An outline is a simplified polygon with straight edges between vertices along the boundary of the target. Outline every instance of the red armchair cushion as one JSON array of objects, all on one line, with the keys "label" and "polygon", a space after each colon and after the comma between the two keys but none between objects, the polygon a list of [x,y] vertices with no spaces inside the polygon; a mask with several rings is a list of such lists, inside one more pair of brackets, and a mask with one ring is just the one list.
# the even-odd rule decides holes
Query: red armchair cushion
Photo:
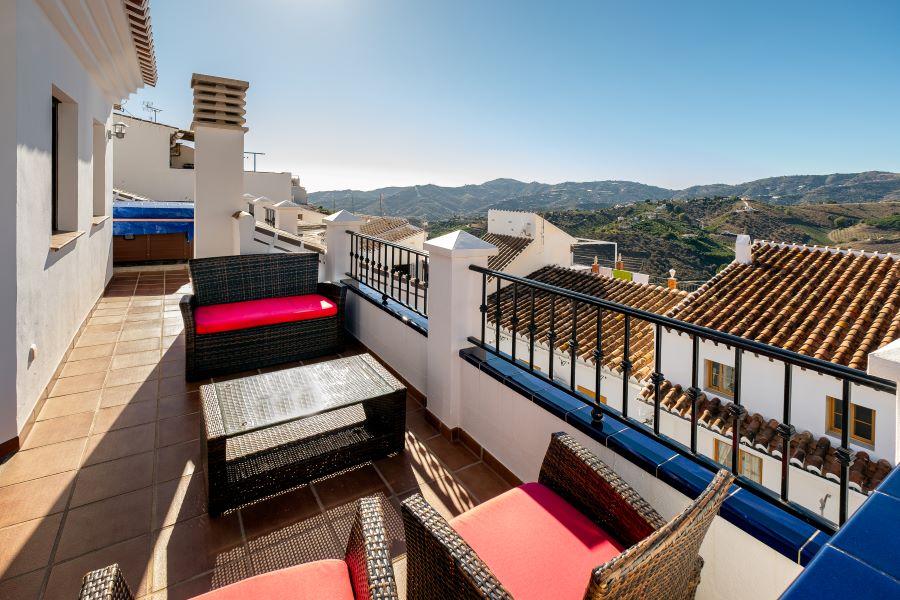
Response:
[{"label": "red armchair cushion", "polygon": [[516,600],[583,599],[593,569],[607,562],[623,551],[623,546],[609,534],[597,526],[550,489],[538,483],[526,483],[484,503],[450,521],[451,525],[492,571],[499,581]]},{"label": "red armchair cushion", "polygon": [[252,577],[207,593],[196,598],[205,600],[353,600],[354,596],[348,569],[344,561],[331,559],[308,563]]},{"label": "red armchair cushion", "polygon": [[197,334],[209,334],[283,323],[334,316],[338,313],[336,304],[328,298],[317,294],[307,294],[307,295],[280,297],[212,305],[199,306],[195,310],[195,326]]}]

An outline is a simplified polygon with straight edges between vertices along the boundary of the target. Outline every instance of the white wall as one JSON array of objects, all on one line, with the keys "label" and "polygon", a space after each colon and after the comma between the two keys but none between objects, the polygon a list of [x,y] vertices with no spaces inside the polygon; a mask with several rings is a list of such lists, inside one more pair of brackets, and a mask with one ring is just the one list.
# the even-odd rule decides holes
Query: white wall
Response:
[{"label": "white wall", "polygon": [[488,232],[519,237],[531,237],[535,240],[505,268],[505,272],[519,276],[525,276],[547,265],[572,266],[571,246],[576,242],[576,239],[535,213],[512,211],[488,210]]},{"label": "white wall", "polygon": [[[624,458],[619,456],[464,361],[462,368],[462,428],[523,481],[535,481],[551,435],[554,431],[567,431],[597,455],[633,487],[666,519],[670,519],[690,503],[689,499]],[[717,516],[700,550],[705,562],[697,595],[699,599],[753,600],[778,597],[802,570],[800,566]]]},{"label": "white wall", "polygon": [[[792,371],[792,407],[791,422],[799,433],[807,429],[817,436],[829,436],[833,446],[840,445],[840,438],[826,431],[826,397],[831,396],[840,399],[842,394],[842,384],[838,379],[795,367]],[[784,364],[744,351],[742,359],[741,403],[752,413],[756,412],[768,419],[781,419],[783,415],[783,390]],[[897,453],[897,402],[895,396],[866,387],[851,385],[851,402],[876,410],[875,449],[854,442],[851,437],[851,450],[868,452],[875,459],[884,458],[895,464],[900,458]],[[664,331],[662,371],[671,382],[689,388],[691,380],[691,339],[672,331]],[[702,387],[705,382],[704,360],[708,359],[730,366],[734,366],[734,349],[703,340],[700,346],[700,382]],[[706,392],[720,397],[716,392]]]},{"label": "white wall", "polygon": [[[112,274],[110,221],[92,230],[91,223],[93,214],[92,131],[94,120],[109,125],[111,105],[41,11],[31,0],[4,1],[2,23],[15,25],[15,78],[6,78],[9,68],[9,53],[5,46],[0,63],[4,71],[3,106],[4,122],[15,122],[16,156],[16,180],[3,178],[4,191],[15,185],[15,223],[14,248],[5,235],[2,243],[9,246],[2,259],[4,317],[14,312],[16,321],[15,343],[10,339],[0,340],[4,371],[15,365],[15,396],[0,396],[0,441],[17,435],[77,331]],[[77,103],[76,184],[77,209],[73,214],[78,229],[86,233],[57,253],[49,249],[51,226],[51,91],[54,86]],[[37,345],[36,359],[29,365],[29,346]],[[9,106],[9,88],[15,88],[15,106]],[[108,144],[107,165],[111,165],[114,144]],[[0,319],[0,336],[8,325]],[[106,190],[107,202],[111,202],[111,187]],[[11,290],[15,290],[15,302],[11,302]],[[3,159],[4,170],[8,169],[7,157]],[[10,43],[4,32],[3,45]]]},{"label": "white wall", "polygon": [[427,391],[427,338],[384,311],[352,292],[348,292],[345,313],[347,330],[362,343],[380,357],[421,393]]},{"label": "white wall", "polygon": [[[158,201],[192,201],[194,197],[194,184],[195,170],[170,168],[169,155],[170,136],[178,129],[168,125],[148,122],[116,114],[113,119],[128,124],[125,138],[116,142],[117,148],[113,165],[114,187]],[[290,172],[280,173],[243,171],[243,192],[270,198],[274,202],[291,199],[291,176]]]}]

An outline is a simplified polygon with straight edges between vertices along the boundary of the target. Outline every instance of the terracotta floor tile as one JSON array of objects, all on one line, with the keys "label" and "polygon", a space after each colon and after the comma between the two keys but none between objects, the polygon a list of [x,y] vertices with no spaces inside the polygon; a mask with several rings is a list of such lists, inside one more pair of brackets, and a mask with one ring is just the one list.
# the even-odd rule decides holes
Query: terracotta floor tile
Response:
[{"label": "terracotta floor tile", "polygon": [[483,463],[478,463],[470,467],[465,468],[455,473],[455,478],[468,488],[481,503],[509,490],[512,486],[504,480],[492,470]]},{"label": "terracotta floor tile", "polygon": [[185,365],[183,361],[171,361],[169,362],[161,363],[159,366],[159,374],[160,378],[181,377],[185,377]]},{"label": "terracotta floor tile", "polygon": [[121,330],[122,326],[120,322],[113,322],[111,323],[104,323],[102,324],[90,323],[86,325],[83,331],[83,335],[89,335],[101,333],[118,332]]},{"label": "terracotta floor tile", "polygon": [[205,478],[202,473],[197,473],[158,484],[154,487],[155,498],[155,508],[152,526],[154,530],[205,514],[207,510],[207,495]]},{"label": "terracotta floor tile", "polygon": [[37,420],[45,420],[85,412],[93,412],[97,407],[100,401],[101,393],[99,389],[81,393],[49,398],[46,400]]},{"label": "terracotta floor tile", "polygon": [[138,340],[126,341],[120,341],[115,348],[115,355],[120,355],[159,349],[160,347],[160,339],[156,337],[151,337]]},{"label": "terracotta floor tile", "polygon": [[171,377],[160,379],[159,386],[159,393],[160,397],[198,390],[203,383],[208,383],[207,381],[195,382],[186,382],[184,377]]},{"label": "terracotta floor tile", "polygon": [[442,436],[426,439],[424,442],[428,449],[433,453],[450,469],[455,471],[463,467],[477,462],[478,458],[473,454],[462,444],[451,442]]},{"label": "terracotta floor tile", "polygon": [[185,349],[183,344],[179,345],[171,346],[162,351],[161,362],[179,362],[183,364],[185,363]]},{"label": "terracotta floor tile", "polygon": [[76,348],[112,343],[116,341],[120,335],[119,332],[105,332],[93,334],[81,335],[75,345]]},{"label": "terracotta floor tile", "polygon": [[151,451],[85,467],[80,470],[75,489],[70,506],[75,507],[146,487],[152,485],[154,456]]},{"label": "terracotta floor tile", "polygon": [[245,559],[247,555],[243,547],[237,515],[231,514],[213,520],[205,515],[177,523],[154,534],[153,551],[153,591],[173,585],[221,566],[232,561]]},{"label": "terracotta floor tile", "polygon": [[112,359],[111,366],[112,369],[119,369],[150,365],[155,365],[160,362],[160,352],[157,347],[152,349],[139,352],[123,354],[118,354]]},{"label": "terracotta floor tile", "polygon": [[422,463],[408,452],[376,461],[375,466],[390,486],[394,493],[399,494],[416,488],[421,481],[435,479],[449,473],[443,468],[436,464]]},{"label": "terracotta floor tile", "polygon": [[0,598],[14,600],[38,600],[45,573],[44,569],[24,575],[0,581]]},{"label": "terracotta floor tile", "polygon": [[103,372],[79,375],[58,379],[52,388],[49,397],[68,395],[102,389],[106,373]]},{"label": "terracotta floor tile", "polygon": [[143,382],[153,380],[158,378],[158,370],[157,365],[153,364],[146,365],[113,370],[109,371],[107,378],[107,386],[112,387]]},{"label": "terracotta floor tile", "polygon": [[155,435],[156,423],[152,422],[142,425],[90,435],[85,455],[84,465],[90,465],[153,450]]},{"label": "terracotta floor tile", "polygon": [[423,410],[418,410],[407,412],[406,423],[407,429],[415,433],[418,438],[424,440],[439,434],[439,431],[435,428],[425,419]]},{"label": "terracotta floor tile", "polygon": [[202,470],[201,453],[201,445],[198,439],[187,443],[176,444],[157,449],[156,454],[156,473],[157,481],[161,482],[182,477]]},{"label": "terracotta floor tile", "polygon": [[323,516],[317,516],[302,523],[258,539],[248,545],[254,574],[259,574],[325,559],[340,559],[344,557],[346,545],[339,544],[333,529]]},{"label": "terracotta floor tile", "polygon": [[115,347],[115,343],[110,343],[104,344],[79,348],[74,348],[70,353],[68,357],[69,361],[76,361],[107,356],[111,356]]},{"label": "terracotta floor tile", "polygon": [[10,486],[0,487],[0,528],[5,526],[56,513],[63,510],[68,500],[75,476],[75,471],[70,471],[35,480],[32,480]]},{"label": "terracotta floor tile", "polygon": [[124,322],[124,315],[101,315],[99,316],[93,316],[88,320],[87,325],[89,326],[98,325],[102,325],[118,323],[120,324]]},{"label": "terracotta floor tile", "polygon": [[39,447],[85,437],[89,434],[94,416],[94,412],[83,412],[58,418],[36,422],[23,445],[23,450]]},{"label": "terracotta floor tile", "polygon": [[158,441],[157,445],[161,447],[196,439],[199,439],[200,432],[201,420],[199,413],[190,414],[159,420],[158,435]]},{"label": "terracotta floor tile", "polygon": [[160,326],[155,328],[126,329],[122,332],[119,338],[120,341],[131,341],[149,338],[157,338],[161,337],[161,330]]},{"label": "terracotta floor tile", "polygon": [[101,393],[100,404],[101,408],[131,403],[135,403],[155,400],[157,396],[157,381],[153,380],[140,383],[111,387],[107,386]]},{"label": "terracotta floor tile", "polygon": [[178,324],[164,325],[162,331],[163,337],[175,336],[179,335],[184,329],[184,325],[180,323]]},{"label": "terracotta floor tile", "polygon": [[60,562],[149,532],[152,500],[152,488],[146,488],[68,510],[56,554],[55,562]]},{"label": "terracotta floor tile", "polygon": [[303,486],[299,488],[256,503],[241,509],[241,516],[247,541],[252,540],[276,530],[291,526],[303,521],[314,515],[319,514],[321,511],[310,486]]},{"label": "terracotta floor tile", "polygon": [[183,349],[185,345],[185,341],[184,334],[182,333],[178,335],[164,336],[162,340],[162,346],[164,349],[175,348],[179,348]]},{"label": "terracotta floor tile", "polygon": [[72,470],[78,467],[85,441],[84,439],[78,439],[21,451],[13,455],[10,459],[0,466],[0,486],[5,486]]},{"label": "terracotta floor tile", "polygon": [[390,496],[390,492],[375,469],[372,465],[364,465],[341,474],[317,480],[313,484],[316,493],[326,509],[351,502],[361,497],[378,492],[382,493],[386,496]]},{"label": "terracotta floor tile", "polygon": [[53,566],[44,596],[45,600],[71,600],[77,597],[83,576],[88,572],[115,563],[120,565],[130,589],[136,595],[146,594],[149,588],[150,539],[148,533],[132,539],[117,543]]},{"label": "terracotta floor tile", "polygon": [[80,360],[71,360],[64,365],[60,375],[63,378],[94,373],[104,372],[108,370],[112,359],[107,356]]},{"label": "terracotta floor tile", "polygon": [[158,418],[162,419],[197,412],[201,409],[199,392],[190,392],[163,397],[160,397],[158,401]]},{"label": "terracotta floor tile", "polygon": [[152,594],[151,600],[189,600],[206,593],[247,578],[254,574],[250,565],[250,559],[245,557],[219,565],[214,569],[202,575],[164,589]]},{"label": "terracotta floor tile", "polygon": [[[132,311],[139,309],[156,308],[161,310],[164,303],[160,300],[137,300],[131,303]],[[150,312],[145,310],[138,311],[139,312]]]},{"label": "terracotta floor tile", "polygon": [[144,402],[136,402],[100,409],[96,414],[92,433],[96,434],[101,432],[135,426],[151,422],[156,420],[156,404],[153,400]]},{"label": "terracotta floor tile", "polygon": [[30,572],[48,565],[52,548],[56,538],[63,515],[59,513],[48,517],[29,521],[0,529],[0,578],[4,579]]},{"label": "terracotta floor tile", "polygon": [[425,500],[430,504],[446,519],[450,519],[472,508],[477,505],[477,500],[461,485],[455,479],[448,477],[443,477],[433,481],[423,481],[417,489],[399,495],[401,501],[414,493],[421,493]]}]

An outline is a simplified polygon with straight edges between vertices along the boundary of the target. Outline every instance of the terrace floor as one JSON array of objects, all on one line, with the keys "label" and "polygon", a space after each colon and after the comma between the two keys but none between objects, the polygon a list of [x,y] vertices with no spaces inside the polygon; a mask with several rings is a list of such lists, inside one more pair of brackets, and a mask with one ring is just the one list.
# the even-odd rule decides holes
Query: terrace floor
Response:
[{"label": "terrace floor", "polygon": [[[312,560],[343,556],[354,500],[363,495],[379,494],[386,514],[398,587],[405,589],[405,551],[398,501],[419,490],[444,516],[457,514],[512,487],[463,445],[449,442],[425,421],[421,395],[411,390],[408,402],[406,453],[344,472],[217,519],[206,515],[206,492],[201,460],[199,386],[184,381],[184,342],[178,300],[191,287],[186,269],[117,272],[48,388],[49,394],[21,450],[0,466],[0,599],[76,598],[84,573],[117,562],[122,566],[136,597],[187,598],[253,575]],[[366,351],[357,342],[350,342],[342,356]]]}]

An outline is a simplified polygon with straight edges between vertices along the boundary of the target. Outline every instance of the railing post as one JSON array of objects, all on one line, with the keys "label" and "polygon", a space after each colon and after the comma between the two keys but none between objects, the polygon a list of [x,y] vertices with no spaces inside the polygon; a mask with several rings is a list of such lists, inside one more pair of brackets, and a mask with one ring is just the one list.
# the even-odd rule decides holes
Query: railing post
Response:
[{"label": "railing post", "polygon": [[336,282],[346,278],[346,273],[350,271],[350,256],[351,248],[349,231],[359,232],[360,228],[364,222],[361,218],[345,210],[341,210],[322,219],[326,226],[325,280]]},{"label": "railing post", "polygon": [[236,255],[253,253],[255,221],[254,217],[245,211],[238,211],[234,213],[232,223],[233,227],[232,231],[233,235],[232,240],[233,245],[232,250],[232,254]]},{"label": "railing post", "polygon": [[465,232],[457,231],[425,242],[424,249],[429,252],[428,266],[430,287],[428,313],[427,360],[427,387],[428,409],[450,429],[460,426],[461,410],[461,381],[463,361],[458,356],[459,350],[470,345],[467,338],[478,333],[481,326],[482,276],[467,267],[472,264],[486,268],[488,257],[498,253],[496,247]]}]

